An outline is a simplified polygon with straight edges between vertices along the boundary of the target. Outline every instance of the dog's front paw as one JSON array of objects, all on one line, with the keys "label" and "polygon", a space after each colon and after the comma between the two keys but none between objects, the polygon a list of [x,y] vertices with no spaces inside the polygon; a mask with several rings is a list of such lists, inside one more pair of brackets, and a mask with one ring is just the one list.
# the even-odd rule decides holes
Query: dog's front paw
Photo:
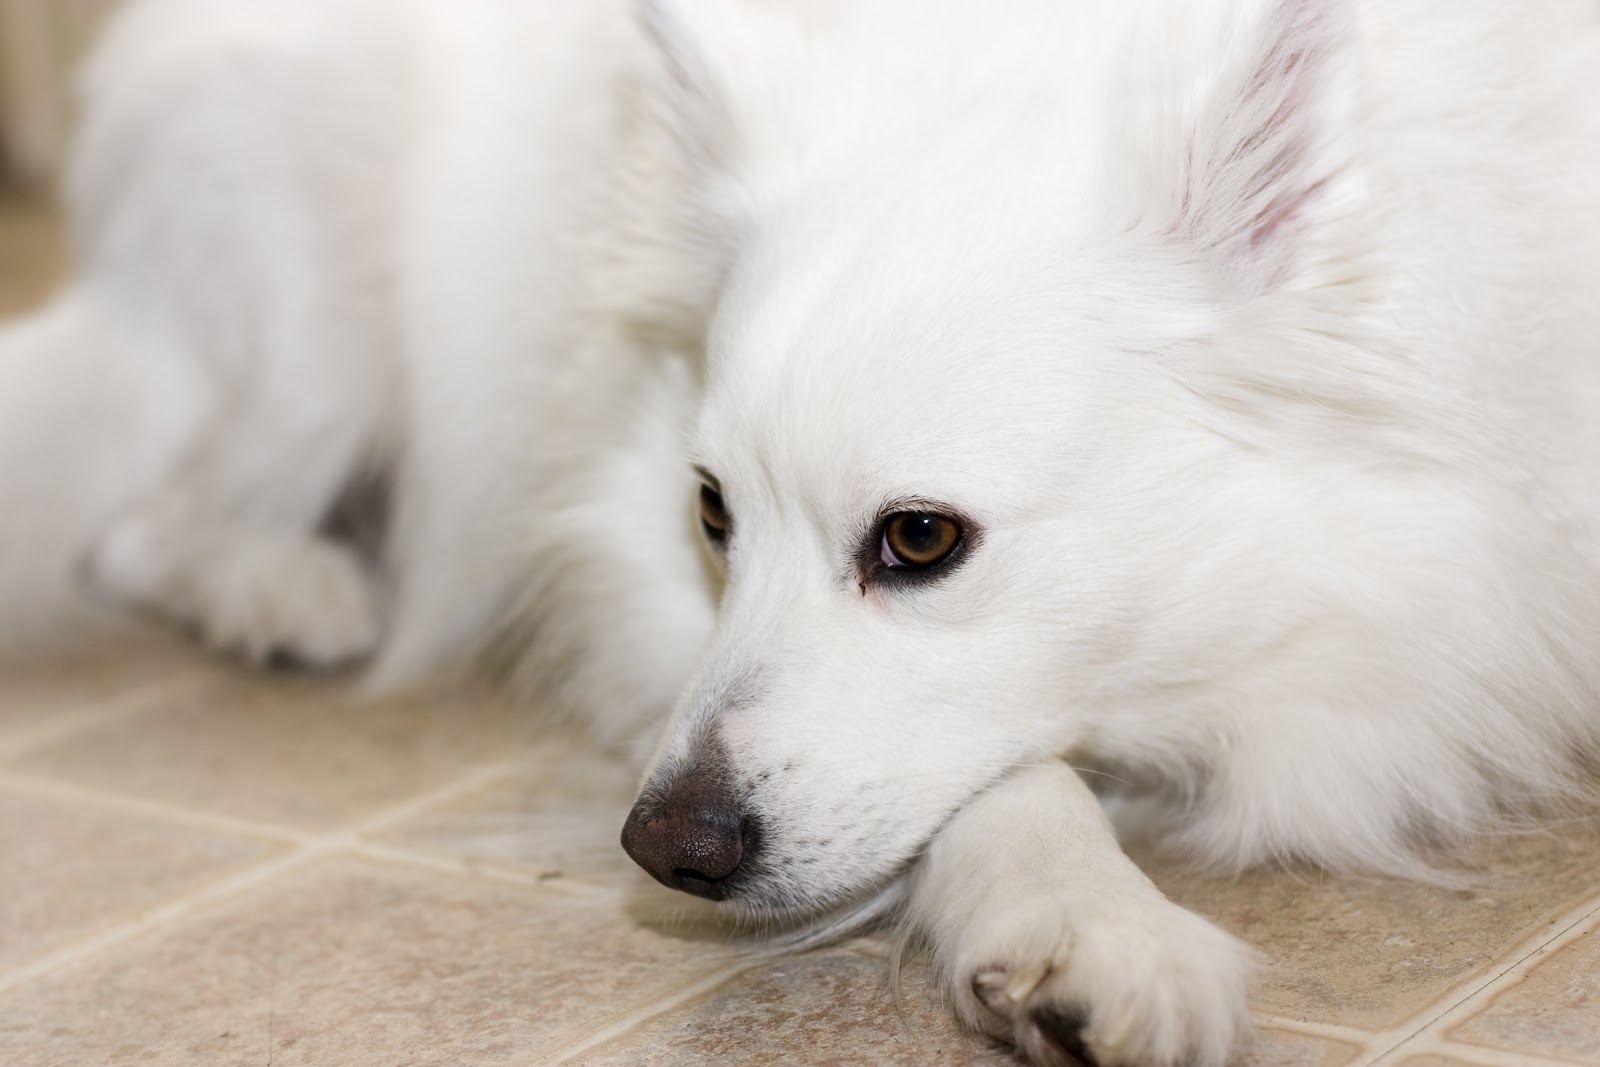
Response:
[{"label": "dog's front paw", "polygon": [[200,603],[197,620],[207,642],[219,650],[261,664],[281,662],[312,669],[332,668],[362,659],[372,652],[380,639],[380,617],[373,584],[354,554],[338,544],[311,539],[262,545],[255,552],[241,552],[217,565],[205,600]]},{"label": "dog's front paw", "polygon": [[318,538],[265,533],[248,527],[203,520],[176,506],[138,510],[118,521],[99,542],[88,561],[88,577],[94,587],[115,598],[196,630],[216,650],[262,664],[281,660],[312,668],[336,667],[369,656],[381,637],[381,620],[376,587],[360,561],[347,547]]},{"label": "dog's front paw", "polygon": [[1093,901],[1049,895],[1024,901],[983,918],[963,941],[956,969],[946,977],[950,993],[966,1021],[1012,1043],[1034,1064],[1100,1067],[1222,1067],[1251,1031],[1246,1000],[1252,953],[1228,934],[1152,892],[1146,899]]}]

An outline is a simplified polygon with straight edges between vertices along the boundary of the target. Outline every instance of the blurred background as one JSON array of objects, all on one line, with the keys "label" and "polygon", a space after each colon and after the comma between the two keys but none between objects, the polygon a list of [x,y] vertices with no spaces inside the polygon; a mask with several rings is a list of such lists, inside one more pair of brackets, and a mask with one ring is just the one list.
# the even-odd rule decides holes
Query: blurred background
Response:
[{"label": "blurred background", "polygon": [[99,26],[122,0],[0,0],[0,320],[38,303],[51,288],[61,269],[59,227],[51,201],[66,149],[74,112],[74,68],[93,40]]},{"label": "blurred background", "polygon": [[72,111],[72,69],[92,41],[98,26],[121,0],[0,0],[0,162],[11,185],[36,188],[48,186],[57,172],[64,152]]}]

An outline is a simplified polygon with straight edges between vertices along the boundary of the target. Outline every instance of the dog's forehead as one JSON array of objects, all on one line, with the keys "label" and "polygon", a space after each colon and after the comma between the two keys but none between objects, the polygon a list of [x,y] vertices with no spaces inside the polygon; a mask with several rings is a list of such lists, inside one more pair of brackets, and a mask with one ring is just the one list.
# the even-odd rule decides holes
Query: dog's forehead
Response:
[{"label": "dog's forehead", "polygon": [[836,452],[876,442],[891,452],[917,446],[918,438],[947,436],[973,386],[998,376],[997,353],[985,352],[985,346],[1003,347],[1004,340],[985,328],[978,312],[961,321],[941,283],[927,273],[897,289],[874,263],[828,265],[824,257],[784,257],[782,268],[747,283],[717,317],[708,366],[708,399],[702,432],[710,444],[731,434],[759,433],[768,441],[797,436],[797,443],[827,441]]},{"label": "dog's forehead", "polygon": [[[968,503],[1037,456],[1038,443],[1026,431],[1056,417],[1070,421],[1068,386],[1043,382],[1053,358],[1001,324],[985,327],[976,312],[961,330],[948,301],[916,298],[892,307],[887,299],[865,299],[833,314],[812,314],[805,304],[776,296],[720,336],[696,444],[704,462],[726,481],[764,485],[775,497],[809,504],[821,515],[870,511],[899,496]],[[1053,444],[1071,435],[1050,433]]]},{"label": "dog's forehead", "polygon": [[744,248],[710,328],[709,370],[713,385],[747,403],[759,395],[835,405],[848,396],[881,397],[890,392],[914,391],[919,382],[996,374],[998,361],[1026,356],[1025,334],[1071,319],[1076,270],[1067,252],[1072,239],[1052,241],[1021,230],[1012,238],[968,220],[958,225],[941,222],[937,206],[920,212],[906,202],[894,207],[859,203],[832,210],[821,209],[772,220]]},{"label": "dog's forehead", "polygon": [[745,461],[768,482],[810,477],[821,487],[864,486],[878,493],[934,493],[980,456],[987,470],[1048,462],[1041,449],[1070,448],[1087,408],[1118,402],[1113,378],[1124,375],[1160,335],[1183,334],[1192,322],[1164,321],[1144,307],[1180,308],[1181,283],[1154,261],[1063,228],[975,236],[962,227],[884,226],[881,219],[781,236],[753,249],[734,274],[711,329],[707,395],[696,443],[708,466],[732,469]]}]

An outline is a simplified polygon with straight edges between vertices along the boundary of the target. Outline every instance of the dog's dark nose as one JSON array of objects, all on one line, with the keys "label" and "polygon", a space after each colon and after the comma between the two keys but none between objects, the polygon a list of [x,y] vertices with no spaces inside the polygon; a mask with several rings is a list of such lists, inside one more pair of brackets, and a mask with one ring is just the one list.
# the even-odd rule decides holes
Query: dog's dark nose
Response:
[{"label": "dog's dark nose", "polygon": [[628,855],[656,879],[669,887],[714,900],[724,900],[729,879],[749,857],[752,826],[722,775],[715,771],[693,769],[677,777],[676,781],[664,794],[647,789],[633,808],[622,830],[622,845]]}]

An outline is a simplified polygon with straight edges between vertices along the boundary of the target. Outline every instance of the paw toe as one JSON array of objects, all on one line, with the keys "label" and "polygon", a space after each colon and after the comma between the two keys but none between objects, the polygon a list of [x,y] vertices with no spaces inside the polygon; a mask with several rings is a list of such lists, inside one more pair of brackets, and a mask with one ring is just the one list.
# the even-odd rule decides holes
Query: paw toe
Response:
[{"label": "paw toe", "polygon": [[972,992],[977,1001],[990,1010],[1002,1015],[1010,1015],[1009,999],[1005,995],[1006,973],[998,968],[989,968],[975,972],[970,983]]}]

